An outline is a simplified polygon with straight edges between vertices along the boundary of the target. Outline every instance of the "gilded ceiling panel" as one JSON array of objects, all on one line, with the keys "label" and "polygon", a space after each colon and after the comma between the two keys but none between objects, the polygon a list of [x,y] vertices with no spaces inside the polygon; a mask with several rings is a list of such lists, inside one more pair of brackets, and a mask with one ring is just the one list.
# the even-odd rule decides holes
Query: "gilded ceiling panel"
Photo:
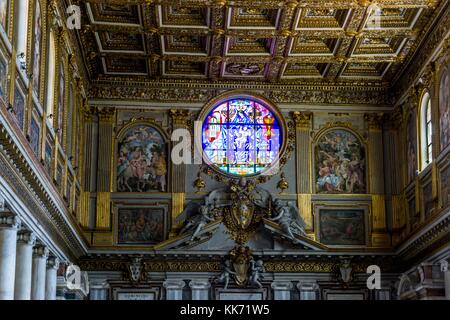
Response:
[{"label": "gilded ceiling panel", "polygon": [[175,1],[114,0],[108,2],[100,0],[82,0],[85,4],[82,11],[84,21],[82,30],[78,31],[86,68],[93,79],[120,81],[140,75],[133,80],[146,81],[178,79],[184,81],[190,78],[217,81],[251,80],[272,83],[295,82],[306,85],[321,80],[327,84],[348,80],[388,85],[406,62],[411,60],[418,47],[418,43],[426,37],[426,28],[449,3],[444,1],[379,0],[376,4],[370,1],[333,0],[275,1],[242,1],[201,1],[197,0]]}]

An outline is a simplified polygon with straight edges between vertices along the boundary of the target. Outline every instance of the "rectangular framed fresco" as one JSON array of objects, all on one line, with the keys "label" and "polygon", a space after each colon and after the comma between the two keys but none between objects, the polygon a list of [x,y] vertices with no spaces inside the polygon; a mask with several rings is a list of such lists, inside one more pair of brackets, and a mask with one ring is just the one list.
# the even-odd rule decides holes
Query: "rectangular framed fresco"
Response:
[{"label": "rectangular framed fresco", "polygon": [[48,137],[45,143],[44,156],[43,155],[44,165],[45,167],[50,176],[52,172],[53,151],[53,141]]},{"label": "rectangular framed fresco", "polygon": [[15,115],[18,124],[21,129],[23,129],[24,125],[25,115],[25,96],[17,81],[14,90],[14,94],[13,111]]},{"label": "rectangular framed fresco", "polygon": [[121,206],[116,209],[117,222],[116,224],[117,228],[117,244],[122,245],[152,245],[164,241],[167,236],[167,208],[163,206],[156,206],[137,205],[133,206]]},{"label": "rectangular framed fresco", "polygon": [[434,209],[434,203],[432,191],[432,184],[431,179],[423,186],[422,190],[423,210],[424,210],[425,218],[428,218],[433,213]]},{"label": "rectangular framed fresco", "polygon": [[368,244],[368,236],[369,232],[368,221],[368,206],[334,206],[324,205],[316,207],[316,237],[322,244],[333,246],[363,246]]},{"label": "rectangular framed fresco", "polygon": [[58,187],[60,188],[62,187],[63,177],[63,167],[59,160],[56,167],[55,180],[55,181]]},{"label": "rectangular framed fresco", "polygon": [[420,212],[417,212],[416,207],[416,200],[414,194],[412,197],[408,198],[407,203],[407,205],[409,220],[411,230],[413,230],[417,228],[420,222]]},{"label": "rectangular framed fresco", "polygon": [[37,156],[39,156],[40,146],[40,136],[41,132],[40,123],[41,121],[37,120],[36,112],[33,112],[33,114],[31,118],[30,127],[29,131],[30,143],[32,149]]},{"label": "rectangular framed fresco", "polygon": [[6,85],[7,81],[6,82],[7,76],[7,65],[1,54],[0,56],[0,98],[5,100],[6,102],[6,95],[7,89]]},{"label": "rectangular framed fresco", "polygon": [[450,161],[446,160],[448,161],[439,169],[439,181],[442,194],[441,195],[442,203],[440,204],[444,207],[446,207],[450,202]]},{"label": "rectangular framed fresco", "polygon": [[70,209],[72,202],[72,191],[73,179],[72,177],[68,177],[66,184],[65,199],[66,197],[67,204]]},{"label": "rectangular framed fresco", "polygon": [[73,206],[73,212],[74,216],[77,216],[78,212],[80,197],[81,193],[79,188],[77,187],[76,186],[75,197],[74,202],[72,208]]}]

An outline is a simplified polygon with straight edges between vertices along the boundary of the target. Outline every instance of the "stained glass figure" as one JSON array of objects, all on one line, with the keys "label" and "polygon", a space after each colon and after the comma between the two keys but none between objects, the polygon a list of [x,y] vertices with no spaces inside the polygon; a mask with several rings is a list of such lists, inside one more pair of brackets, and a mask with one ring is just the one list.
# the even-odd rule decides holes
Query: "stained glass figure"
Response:
[{"label": "stained glass figure", "polygon": [[246,98],[235,98],[222,103],[211,110],[206,117],[203,124],[202,144],[204,155],[209,163],[225,173],[242,176],[253,175],[259,173],[272,165],[278,158],[282,142],[282,133],[278,119],[269,108],[254,100]]}]

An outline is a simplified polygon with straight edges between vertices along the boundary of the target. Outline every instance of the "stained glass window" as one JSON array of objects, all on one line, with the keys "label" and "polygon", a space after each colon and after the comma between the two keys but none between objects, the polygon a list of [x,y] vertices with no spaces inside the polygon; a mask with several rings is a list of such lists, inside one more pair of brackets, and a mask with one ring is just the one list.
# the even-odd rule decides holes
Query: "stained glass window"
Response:
[{"label": "stained glass window", "polygon": [[203,123],[202,138],[202,144],[204,156],[209,163],[225,173],[242,176],[253,175],[262,172],[273,164],[278,158],[282,142],[282,133],[279,121],[273,112],[266,106],[254,100],[246,98],[237,98],[225,101],[214,107],[207,115]]}]

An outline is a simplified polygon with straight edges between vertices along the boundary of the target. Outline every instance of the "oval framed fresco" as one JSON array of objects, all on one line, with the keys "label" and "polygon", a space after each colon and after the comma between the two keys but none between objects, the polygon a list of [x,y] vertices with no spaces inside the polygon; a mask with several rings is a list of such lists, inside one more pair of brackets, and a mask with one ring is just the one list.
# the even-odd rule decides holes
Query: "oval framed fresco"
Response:
[{"label": "oval framed fresco", "polygon": [[348,128],[340,127],[335,127],[326,130],[319,134],[314,145],[314,180],[316,193],[358,194],[363,194],[367,192],[367,188],[366,147],[359,136]]},{"label": "oval framed fresco", "polygon": [[117,137],[116,162],[116,177],[115,179],[117,192],[167,192],[168,188],[167,184],[169,167],[168,158],[168,140],[166,135],[161,128],[152,123],[146,122],[136,122],[125,126],[119,133]]}]

